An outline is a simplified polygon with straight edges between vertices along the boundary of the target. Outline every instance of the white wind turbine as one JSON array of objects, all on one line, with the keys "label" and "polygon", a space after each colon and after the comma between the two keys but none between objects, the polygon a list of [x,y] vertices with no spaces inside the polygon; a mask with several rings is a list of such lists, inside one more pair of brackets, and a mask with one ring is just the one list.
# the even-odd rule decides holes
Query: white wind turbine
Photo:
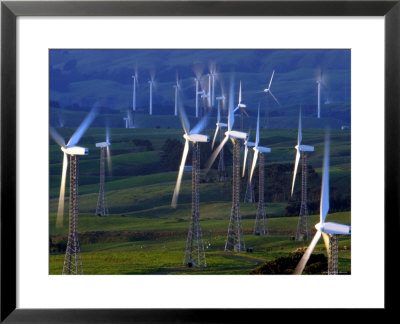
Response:
[{"label": "white wind turbine", "polygon": [[243,114],[246,114],[248,117],[248,114],[246,110],[245,111],[246,105],[242,103],[242,99],[241,82],[240,80],[239,92],[238,99],[238,104],[234,111],[235,113],[239,108],[240,110],[240,126],[241,132],[243,129]]},{"label": "white wind turbine", "polygon": [[265,121],[267,124],[268,114],[268,95],[271,95],[272,97],[279,106],[280,104],[279,102],[273,94],[271,90],[272,81],[274,76],[274,72],[276,72],[273,70],[269,83],[267,88],[262,91],[266,93],[266,108],[265,117]]},{"label": "white wind turbine", "polygon": [[327,133],[325,141],[324,159],[323,166],[323,171],[320,206],[320,221],[315,226],[317,231],[309,246],[296,267],[293,273],[298,275],[302,273],[313,251],[322,234],[324,242],[329,254],[329,260],[333,263],[332,256],[329,252],[330,248],[330,235],[347,235],[351,234],[351,226],[332,222],[325,222],[329,209],[329,148],[330,144],[329,140],[329,136]]},{"label": "white wind turbine", "polygon": [[241,226],[240,203],[240,197],[239,193],[240,189],[240,146],[241,140],[248,140],[248,134],[243,132],[233,130],[234,118],[234,93],[233,80],[231,80],[229,99],[228,122],[228,128],[225,133],[225,137],[206,163],[206,169],[208,170],[212,165],[220,152],[229,139],[231,139],[233,146],[233,163],[232,200],[232,206],[227,238],[224,251],[232,251],[234,250],[238,252],[243,251],[245,248],[242,225]]},{"label": "white wind turbine", "polygon": [[181,102],[180,101],[179,110],[180,119],[184,132],[185,143],[178,175],[177,180],[172,199],[171,205],[175,208],[176,206],[180,189],[182,178],[189,149],[189,142],[192,143],[192,199],[192,208],[190,224],[187,239],[183,262],[183,265],[186,265],[190,267],[207,267],[204,249],[204,244],[202,238],[202,233],[200,223],[200,215],[199,211],[200,197],[200,148],[199,143],[209,141],[209,137],[205,135],[200,134],[206,126],[207,119],[207,115],[200,120],[193,129],[190,130],[190,125]]},{"label": "white wind turbine", "polygon": [[[61,227],[63,224],[64,204],[66,180],[68,164],[68,156],[71,157],[71,162],[73,162],[76,168],[77,159],[76,158],[80,155],[88,155],[88,148],[78,146],[79,141],[95,118],[97,114],[97,107],[94,107],[83,121],[76,131],[71,137],[67,144],[66,144],[64,139],[54,128],[50,127],[50,134],[54,141],[60,146],[63,153],[63,163],[61,181],[59,200],[58,210],[56,223],[56,227]],[[76,188],[72,188],[73,185],[70,181],[70,192],[76,192]]]},{"label": "white wind turbine", "polygon": [[268,235],[268,229],[266,223],[266,214],[264,198],[264,153],[272,152],[270,148],[259,146],[259,126],[260,112],[260,108],[258,108],[258,113],[256,134],[256,138],[253,149],[254,150],[252,167],[249,179],[250,185],[254,171],[258,155],[260,157],[259,162],[259,177],[258,200],[258,204],[257,211],[254,228],[254,235]]},{"label": "white wind turbine", "polygon": [[302,123],[301,110],[301,106],[299,112],[299,116],[298,135],[297,144],[295,147],[296,151],[296,155],[294,169],[293,175],[291,192],[291,196],[293,196],[294,185],[295,183],[297,172],[298,167],[302,151],[303,152],[313,152],[315,147],[307,145],[303,145],[301,144],[302,140]]}]

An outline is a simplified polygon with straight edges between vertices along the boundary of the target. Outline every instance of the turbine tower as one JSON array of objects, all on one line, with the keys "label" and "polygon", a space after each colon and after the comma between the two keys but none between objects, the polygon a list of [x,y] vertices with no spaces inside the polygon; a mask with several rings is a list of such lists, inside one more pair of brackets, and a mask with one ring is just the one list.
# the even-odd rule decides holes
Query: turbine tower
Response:
[{"label": "turbine tower", "polygon": [[[246,160],[247,162],[247,170],[248,174],[247,181],[246,190],[244,200],[245,203],[254,203],[255,201],[254,189],[250,176],[250,172],[252,161],[252,156],[249,152],[249,147],[254,147],[256,143],[245,140],[244,143],[244,161],[243,168],[242,177],[244,177],[246,169]],[[249,129],[248,138],[250,138],[250,131]],[[246,158],[249,157],[248,159]]]},{"label": "turbine tower", "polygon": [[81,155],[88,155],[88,148],[77,146],[81,138],[96,116],[98,110],[94,107],[72,136],[67,144],[58,132],[54,128],[50,128],[50,134],[54,141],[60,146],[63,153],[63,163],[58,210],[57,216],[56,227],[58,228],[63,226],[64,201],[66,180],[68,164],[68,158],[69,156],[70,170],[70,182],[69,205],[69,228],[68,239],[62,274],[83,274],[83,269],[80,251],[80,247],[78,237],[78,176],[78,157]]},{"label": "turbine tower", "polygon": [[108,130],[107,131],[106,138],[105,142],[96,143],[96,147],[100,147],[100,182],[99,195],[96,210],[96,216],[107,216],[109,212],[108,211],[104,186],[105,174],[105,157],[107,154],[108,165],[110,171],[110,153],[109,148],[110,144]]},{"label": "turbine tower", "polygon": [[[209,92],[211,96],[211,107],[214,107],[215,103],[215,78],[217,75],[216,73],[212,72],[210,72],[209,75],[209,80],[211,77],[211,88],[209,85]],[[210,81],[209,82],[210,84]]]},{"label": "turbine tower", "polygon": [[136,110],[136,86],[138,82],[138,80],[137,73],[134,74],[136,75],[132,75],[133,83],[133,90],[132,105],[132,109],[134,113]]},{"label": "turbine tower", "polygon": [[198,96],[202,94],[202,92],[199,92],[199,88],[200,76],[194,79],[195,81],[196,88],[195,105],[196,118],[200,117],[199,116],[199,109]]},{"label": "turbine tower", "polygon": [[270,89],[272,84],[272,82],[274,75],[274,71],[273,71],[267,88],[263,90],[266,94],[266,103],[265,120],[265,126],[268,127],[268,95],[270,94],[277,104],[280,105],[279,101],[275,97]]},{"label": "turbine tower", "polygon": [[248,115],[248,114],[245,109],[246,107],[246,105],[242,103],[241,94],[241,82],[240,80],[239,95],[238,100],[238,104],[234,111],[235,113],[239,108],[240,110],[240,131],[243,131],[243,116],[245,113],[247,117]]},{"label": "turbine tower", "polygon": [[[217,110],[217,117],[216,130],[213,139],[211,149],[213,149],[218,131],[221,130],[219,133],[220,135],[220,142],[222,142],[223,138],[222,128],[226,128],[227,124],[226,123],[222,123],[220,122],[221,116],[221,110],[220,102],[226,99],[225,98],[222,94],[221,96],[217,97],[216,100],[218,101]],[[222,148],[219,154],[218,171],[218,181],[224,181],[226,177],[224,158],[224,149]]]},{"label": "turbine tower", "polygon": [[264,196],[264,153],[271,153],[271,148],[259,146],[259,128],[260,110],[258,109],[257,127],[256,134],[256,138],[253,149],[254,150],[252,168],[250,174],[250,181],[251,181],[255,168],[258,156],[260,157],[259,162],[259,195],[257,212],[255,221],[254,230],[254,235],[268,235],[268,230],[266,222],[266,214]]},{"label": "turbine tower", "polygon": [[327,134],[325,142],[325,146],[323,168],[323,173],[321,193],[320,214],[320,221],[315,226],[317,231],[311,242],[295,269],[293,273],[298,275],[302,273],[313,251],[321,236],[322,235],[328,254],[328,274],[333,275],[337,274],[338,254],[337,239],[337,235],[351,235],[351,226],[332,222],[325,222],[329,209],[329,137]]},{"label": "turbine tower", "polygon": [[200,150],[199,143],[204,142],[209,142],[209,137],[200,133],[205,128],[207,120],[207,116],[204,116],[192,130],[190,130],[190,125],[181,102],[180,101],[179,110],[180,119],[184,132],[185,143],[178,175],[176,185],[174,191],[171,206],[176,208],[182,178],[189,149],[189,142],[193,143],[192,158],[192,208],[190,225],[188,233],[184,257],[183,264],[192,267],[207,267],[201,228],[199,212],[200,194]]},{"label": "turbine tower", "polygon": [[321,92],[321,86],[323,86],[324,88],[325,85],[323,81],[323,74],[321,70],[319,78],[316,82],[317,84],[317,117],[319,120],[320,116],[320,110]]},{"label": "turbine tower", "polygon": [[149,114],[152,115],[152,92],[153,90],[154,80],[152,79],[148,81],[150,90],[149,103]]},{"label": "turbine tower", "polygon": [[225,246],[225,251],[233,251],[240,252],[245,250],[245,245],[241,221],[240,208],[240,197],[239,193],[240,189],[240,146],[241,140],[247,140],[247,133],[232,130],[234,122],[233,93],[233,85],[231,81],[229,101],[228,122],[228,129],[225,133],[225,137],[218,147],[213,153],[207,163],[207,169],[209,169],[222,149],[229,139],[231,139],[233,146],[233,167],[232,206],[229,226],[228,229],[228,233]]},{"label": "turbine tower", "polygon": [[302,175],[301,198],[301,204],[298,225],[296,233],[296,240],[310,240],[309,217],[307,202],[307,195],[308,187],[307,182],[308,178],[307,159],[307,152],[314,152],[314,146],[303,145],[301,144],[302,140],[302,129],[301,110],[300,106],[299,115],[298,136],[297,145],[295,146],[296,152],[296,156],[293,175],[291,194],[292,197],[293,195],[294,186],[300,157],[302,161]]},{"label": "turbine tower", "polygon": [[178,93],[180,89],[180,83],[178,79],[178,77],[177,75],[176,84],[172,86],[175,90],[175,106],[174,115],[177,116],[178,114]]}]

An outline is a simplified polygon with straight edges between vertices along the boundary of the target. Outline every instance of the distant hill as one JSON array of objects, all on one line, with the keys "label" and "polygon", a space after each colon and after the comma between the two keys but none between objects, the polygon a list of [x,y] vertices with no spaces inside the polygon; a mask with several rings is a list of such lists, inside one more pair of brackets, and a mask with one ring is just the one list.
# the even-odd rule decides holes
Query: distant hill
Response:
[{"label": "distant hill", "polygon": [[[247,104],[250,115],[255,116],[258,104],[265,108],[265,95],[262,91],[268,84],[273,69],[275,74],[271,89],[280,102],[281,108],[269,97],[268,104],[270,110],[271,124],[276,117],[279,124],[270,127],[286,127],[292,124],[290,120],[297,116],[299,104],[307,106],[310,114],[316,111],[317,93],[316,81],[322,68],[325,86],[321,91],[323,117],[331,119],[333,124],[350,124],[351,81],[350,60],[350,50],[50,50],[50,83],[51,121],[58,123],[68,123],[72,126],[76,126],[73,117],[86,110],[96,102],[110,110],[106,113],[119,125],[114,127],[123,127],[122,117],[132,106],[132,76],[136,65],[139,78],[139,85],[137,91],[137,103],[138,111],[144,114],[148,111],[149,91],[148,81],[153,74],[156,84],[153,94],[153,110],[156,115],[172,115],[174,108],[174,85],[177,72],[182,85],[181,95],[189,115],[194,113],[195,72],[205,75],[209,70],[209,64],[215,65],[218,75],[215,91],[216,95],[227,92],[232,70],[235,78],[235,102],[237,102],[239,79],[242,83],[242,101]],[[208,78],[204,77],[201,86],[208,91]]]}]

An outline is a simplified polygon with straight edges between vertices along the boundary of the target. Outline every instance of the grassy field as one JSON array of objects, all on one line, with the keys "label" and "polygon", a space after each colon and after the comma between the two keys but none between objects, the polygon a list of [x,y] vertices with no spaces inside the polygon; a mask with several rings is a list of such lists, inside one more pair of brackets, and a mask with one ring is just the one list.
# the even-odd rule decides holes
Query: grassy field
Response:
[{"label": "grassy field", "polygon": [[[81,245],[84,274],[246,274],[266,261],[285,255],[309,244],[292,240],[297,228],[298,217],[283,217],[290,198],[266,202],[269,236],[252,236],[257,204],[242,203],[240,207],[246,247],[253,248],[253,252],[223,252],[228,226],[231,207],[231,179],[221,182],[202,182],[200,186],[200,215],[203,238],[206,248],[207,269],[190,269],[182,265],[191,210],[191,174],[185,172],[177,209],[173,209],[170,205],[177,175],[177,171],[164,171],[160,166],[160,151],[167,138],[182,140],[182,132],[178,129],[111,129],[111,139],[112,173],[107,173],[105,187],[110,215],[106,217],[95,216],[99,185],[99,150],[94,147],[96,142],[104,141],[104,129],[90,128],[79,145],[89,147],[89,155],[81,158],[79,164],[79,237]],[[56,228],[55,223],[60,181],[62,155],[57,145],[50,139],[49,170],[50,177],[49,188],[49,234],[53,245],[65,246],[68,230],[68,184],[63,228]],[[344,194],[350,194],[350,131],[331,130],[331,187]],[[266,165],[285,163],[293,164],[298,130],[267,129],[261,131],[260,145],[272,147],[272,153],[266,156]],[[302,143],[315,146],[315,151],[309,157],[309,163],[319,177],[315,183],[319,191],[323,150],[324,129],[304,129]],[[349,273],[351,269],[351,247],[350,237],[340,238],[339,271]],[[64,257],[63,249],[50,247],[49,274],[61,274]],[[351,223],[350,211],[328,214],[328,220],[347,224]],[[132,139],[149,140],[153,146],[150,151],[144,151],[133,143]],[[74,129],[64,128],[58,130],[68,140]],[[289,171],[284,187],[290,197],[291,175]],[[321,239],[315,251],[327,254]],[[313,214],[310,218],[311,227],[318,222],[318,216]],[[297,177],[296,191],[300,190],[300,176]],[[272,185],[266,177],[266,188]],[[209,130],[211,137],[214,130]]]}]

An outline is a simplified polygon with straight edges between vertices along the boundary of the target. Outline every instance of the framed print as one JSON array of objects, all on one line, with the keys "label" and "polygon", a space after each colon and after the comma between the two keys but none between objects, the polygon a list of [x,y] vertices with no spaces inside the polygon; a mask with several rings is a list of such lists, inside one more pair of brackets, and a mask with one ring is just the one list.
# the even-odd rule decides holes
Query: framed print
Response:
[{"label": "framed print", "polygon": [[[233,320],[238,311],[264,317],[269,310],[315,308],[392,309],[394,301],[391,296],[398,281],[394,273],[395,238],[399,230],[398,178],[399,30],[400,4],[396,1],[254,1],[129,1],[123,2],[3,1],[1,8],[2,33],[1,168],[1,320],[9,323],[20,322],[222,322]],[[318,286],[329,292],[329,298],[314,298]]]}]

